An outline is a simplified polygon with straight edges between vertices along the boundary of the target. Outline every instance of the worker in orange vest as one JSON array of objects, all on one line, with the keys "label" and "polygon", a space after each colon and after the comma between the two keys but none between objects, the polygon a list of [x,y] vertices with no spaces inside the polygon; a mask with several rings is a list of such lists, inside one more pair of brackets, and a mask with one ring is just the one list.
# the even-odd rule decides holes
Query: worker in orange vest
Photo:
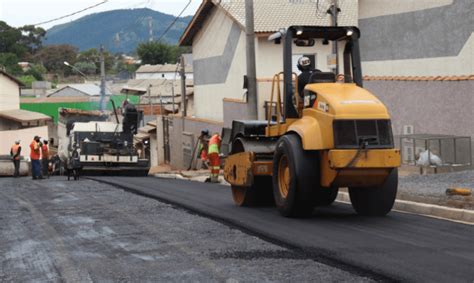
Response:
[{"label": "worker in orange vest", "polygon": [[32,178],[35,179],[42,179],[41,172],[41,166],[40,162],[41,152],[41,147],[42,145],[39,136],[35,136],[33,140],[30,144],[30,155],[32,170]]},{"label": "worker in orange vest", "polygon": [[20,173],[19,174],[20,164],[20,159],[21,151],[20,140],[17,140],[13,146],[12,145],[10,153],[14,167],[14,172],[13,176],[16,178],[17,177],[19,177]]},{"label": "worker in orange vest", "polygon": [[214,133],[212,137],[210,138],[208,148],[208,155],[210,172],[210,176],[209,181],[213,183],[218,183],[218,180],[220,168],[220,160],[219,153],[220,155],[221,138],[219,134],[218,133]]},{"label": "worker in orange vest", "polygon": [[46,177],[49,177],[49,152],[48,141],[46,140],[44,140],[41,148],[42,156],[42,175]]}]

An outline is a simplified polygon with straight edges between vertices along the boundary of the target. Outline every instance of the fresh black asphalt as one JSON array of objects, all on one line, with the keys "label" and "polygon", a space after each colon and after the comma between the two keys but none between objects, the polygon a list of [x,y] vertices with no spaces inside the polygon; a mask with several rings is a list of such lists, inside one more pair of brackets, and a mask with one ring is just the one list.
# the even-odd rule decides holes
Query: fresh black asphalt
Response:
[{"label": "fresh black asphalt", "polygon": [[225,186],[181,180],[163,179],[148,177],[98,177],[94,180],[108,183],[134,193],[164,201],[241,229],[249,233],[294,249],[316,260],[336,267],[383,281],[452,282],[474,282],[474,226],[421,216],[396,212],[391,212],[388,216],[372,218],[357,216],[348,204],[335,203],[330,207],[316,209],[312,217],[303,219],[282,218],[273,207],[244,208],[236,207],[233,203],[229,187]]}]

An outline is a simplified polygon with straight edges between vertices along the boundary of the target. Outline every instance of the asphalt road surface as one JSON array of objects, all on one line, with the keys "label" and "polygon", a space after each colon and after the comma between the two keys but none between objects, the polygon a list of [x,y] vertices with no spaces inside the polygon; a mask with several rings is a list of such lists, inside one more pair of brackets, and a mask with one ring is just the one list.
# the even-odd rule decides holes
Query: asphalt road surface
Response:
[{"label": "asphalt road surface", "polygon": [[245,208],[237,207],[233,204],[229,187],[181,180],[161,179],[150,177],[139,178],[129,177],[102,177],[97,180],[118,186],[126,190],[178,206],[211,218],[287,248],[298,254],[316,261],[353,274],[384,281],[449,282],[474,282],[474,226],[421,216],[394,212],[385,217],[378,218],[362,217],[355,214],[350,205],[337,203],[328,208],[317,209],[312,218],[302,219],[292,219],[281,217],[274,208]]},{"label": "asphalt road surface", "polygon": [[[138,196],[105,184],[90,180],[66,181],[64,176],[46,180],[36,181],[26,178],[0,178],[0,282],[240,282],[315,282],[371,282],[374,277],[326,264],[294,249],[279,245],[213,220],[147,197]],[[187,189],[202,193],[196,202],[213,206],[206,199],[204,187],[195,183],[180,183],[148,178],[140,178],[133,181],[152,188],[159,187],[171,193],[179,186],[182,193]],[[224,195],[229,196],[222,187],[210,186],[209,188],[223,195],[224,206],[233,207]],[[132,183],[131,179],[112,179],[120,183]]]}]

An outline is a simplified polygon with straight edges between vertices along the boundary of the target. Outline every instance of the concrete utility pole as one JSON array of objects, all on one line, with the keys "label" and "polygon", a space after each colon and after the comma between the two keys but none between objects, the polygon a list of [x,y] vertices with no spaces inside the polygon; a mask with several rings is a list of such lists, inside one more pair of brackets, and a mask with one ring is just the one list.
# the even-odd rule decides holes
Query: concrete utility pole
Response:
[{"label": "concrete utility pole", "polygon": [[247,103],[248,103],[250,119],[258,120],[257,92],[256,71],[255,39],[254,26],[254,17],[253,0],[245,0],[246,29],[246,54],[247,76],[248,81],[247,96]]},{"label": "concrete utility pole", "polygon": [[100,95],[101,93],[100,102],[100,111],[104,111],[105,109],[105,104],[106,86],[105,69],[104,52],[104,48],[102,44],[100,47],[100,66],[101,74]]},{"label": "concrete utility pole", "polygon": [[[338,6],[338,0],[333,0],[333,3],[328,10],[329,11],[326,12],[332,16],[332,26],[338,26],[338,22],[337,20],[340,10]],[[336,66],[334,70],[335,75],[339,74],[339,66],[338,49],[338,45],[337,41],[334,41],[332,45],[332,52],[334,55],[336,59]]]},{"label": "concrete utility pole", "polygon": [[180,62],[179,72],[181,81],[181,102],[183,106],[182,109],[182,116],[185,117],[187,116],[187,112],[186,93],[186,83],[185,64],[185,60],[183,55],[181,55],[179,60]]}]

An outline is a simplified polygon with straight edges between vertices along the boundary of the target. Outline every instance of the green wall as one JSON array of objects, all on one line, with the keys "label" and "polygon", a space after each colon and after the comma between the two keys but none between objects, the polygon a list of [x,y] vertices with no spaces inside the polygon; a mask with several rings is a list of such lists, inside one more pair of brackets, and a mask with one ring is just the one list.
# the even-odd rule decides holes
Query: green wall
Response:
[{"label": "green wall", "polygon": [[[99,110],[99,102],[58,102],[52,103],[44,102],[42,103],[20,103],[20,108],[26,110],[42,113],[46,115],[50,116],[54,118],[54,123],[57,124],[58,120],[58,112],[59,108],[68,108],[84,110]],[[120,106],[124,99],[126,99],[126,95],[115,95],[110,97],[115,103],[116,107],[120,107]],[[130,103],[137,104],[138,102],[138,96],[129,96]],[[106,107],[107,110],[112,110],[112,104],[110,100],[109,100]]]}]

